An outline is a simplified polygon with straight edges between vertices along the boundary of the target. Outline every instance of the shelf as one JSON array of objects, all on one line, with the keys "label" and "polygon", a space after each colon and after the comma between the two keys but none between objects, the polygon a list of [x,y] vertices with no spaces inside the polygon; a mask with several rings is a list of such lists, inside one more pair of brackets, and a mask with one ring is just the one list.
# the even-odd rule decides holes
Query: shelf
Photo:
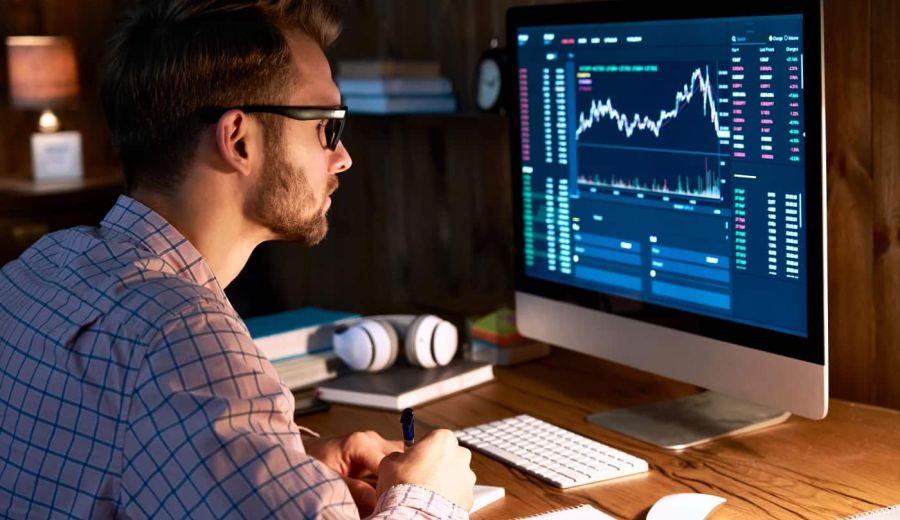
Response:
[{"label": "shelf", "polygon": [[10,178],[0,177],[0,194],[20,196],[39,196],[99,190],[121,187],[124,179],[119,175],[105,175],[98,177],[38,181],[28,178]]},{"label": "shelf", "polygon": [[394,113],[386,114],[356,113],[349,111],[349,118],[354,119],[370,119],[374,120],[385,119],[405,119],[428,120],[474,120],[497,121],[504,121],[508,118],[502,114],[471,111],[464,111],[436,113]]}]

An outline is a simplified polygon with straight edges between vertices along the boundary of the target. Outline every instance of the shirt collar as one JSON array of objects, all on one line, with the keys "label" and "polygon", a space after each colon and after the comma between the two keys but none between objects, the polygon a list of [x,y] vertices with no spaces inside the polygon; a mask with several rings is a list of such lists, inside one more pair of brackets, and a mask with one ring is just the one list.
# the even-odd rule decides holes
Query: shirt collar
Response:
[{"label": "shirt collar", "polygon": [[132,242],[141,247],[148,250],[160,258],[172,273],[212,290],[223,299],[227,299],[214,273],[197,249],[179,231],[156,212],[129,196],[121,195],[99,225],[103,228],[123,234]]}]

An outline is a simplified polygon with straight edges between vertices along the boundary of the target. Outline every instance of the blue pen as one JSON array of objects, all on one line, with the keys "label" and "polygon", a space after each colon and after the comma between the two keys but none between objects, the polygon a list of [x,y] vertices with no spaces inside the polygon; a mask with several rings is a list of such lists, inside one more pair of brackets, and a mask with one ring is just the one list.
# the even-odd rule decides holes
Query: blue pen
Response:
[{"label": "blue pen", "polygon": [[400,421],[402,425],[404,447],[409,448],[414,445],[415,440],[414,417],[412,408],[405,408],[402,412]]}]

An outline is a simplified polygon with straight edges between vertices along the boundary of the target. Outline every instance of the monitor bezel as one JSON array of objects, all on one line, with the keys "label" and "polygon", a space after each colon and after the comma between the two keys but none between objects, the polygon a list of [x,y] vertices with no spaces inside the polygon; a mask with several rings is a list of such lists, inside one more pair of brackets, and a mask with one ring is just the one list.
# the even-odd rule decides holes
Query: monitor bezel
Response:
[{"label": "monitor bezel", "polygon": [[518,55],[517,35],[519,27],[606,24],[611,23],[790,15],[802,15],[805,90],[805,163],[807,172],[821,172],[806,176],[807,272],[807,338],[739,322],[707,316],[613,294],[570,286],[526,275],[524,251],[524,226],[522,192],[521,132],[518,110],[518,89],[508,89],[507,106],[509,115],[514,218],[516,290],[721,341],[824,366],[827,359],[826,306],[824,228],[825,215],[824,126],[821,23],[821,7],[818,0],[752,0],[745,2],[730,2],[689,4],[625,1],[519,7],[507,11],[507,47],[510,51],[507,85],[517,85]]}]

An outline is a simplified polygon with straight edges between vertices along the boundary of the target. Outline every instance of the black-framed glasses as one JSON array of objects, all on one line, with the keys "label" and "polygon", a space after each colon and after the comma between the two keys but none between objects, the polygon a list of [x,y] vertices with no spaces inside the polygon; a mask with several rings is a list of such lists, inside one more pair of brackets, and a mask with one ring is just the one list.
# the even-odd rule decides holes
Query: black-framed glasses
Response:
[{"label": "black-framed glasses", "polygon": [[333,106],[293,106],[271,105],[248,105],[229,108],[224,111],[236,109],[248,113],[267,113],[279,115],[300,121],[319,120],[325,120],[324,133],[325,141],[322,145],[333,151],[337,148],[346,125],[347,106],[343,105]]}]

